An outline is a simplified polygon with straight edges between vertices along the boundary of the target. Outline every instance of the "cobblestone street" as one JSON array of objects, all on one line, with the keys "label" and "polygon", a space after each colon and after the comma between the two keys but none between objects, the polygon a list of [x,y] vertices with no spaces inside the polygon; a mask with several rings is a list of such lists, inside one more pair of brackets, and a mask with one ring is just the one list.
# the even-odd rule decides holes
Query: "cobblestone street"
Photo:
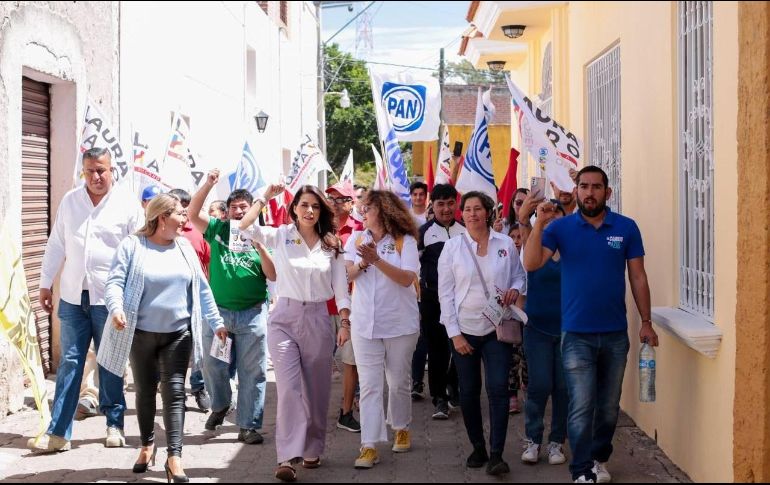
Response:
[{"label": "cobblestone street", "polygon": [[[337,429],[335,423],[337,406],[330,406],[327,446],[322,468],[314,470],[298,469],[298,480],[305,482],[517,482],[569,482],[568,465],[550,466],[543,458],[537,466],[523,465],[519,459],[523,434],[523,414],[515,415],[510,422],[505,458],[511,466],[511,473],[500,480],[486,476],[483,469],[469,470],[463,464],[470,450],[459,410],[453,412],[448,422],[431,420],[433,408],[429,400],[413,403],[414,417],[412,428],[412,452],[394,455],[384,443],[379,448],[381,463],[371,470],[356,471],[352,465],[357,455],[360,435]],[[34,456],[25,447],[26,440],[36,432],[38,415],[29,409],[7,417],[0,424],[0,479],[4,482],[89,482],[164,481],[165,443],[159,400],[156,433],[159,445],[158,462],[146,475],[136,475],[131,472],[139,444],[138,428],[135,416],[133,386],[129,385],[126,425],[127,447],[120,449],[104,449],[104,419],[100,416],[75,423],[71,451],[59,454]],[[245,445],[237,441],[237,428],[229,415],[225,425],[215,433],[204,431],[205,415],[198,412],[193,398],[189,397],[184,442],[184,463],[187,475],[195,482],[275,482],[273,474],[276,458],[274,445],[275,387],[271,374],[268,386],[263,445]],[[615,440],[615,452],[608,466],[615,482],[686,482],[690,480],[623,414]],[[341,393],[341,380],[335,377],[332,401],[338,403]],[[53,396],[53,382],[49,381],[50,395]]]}]

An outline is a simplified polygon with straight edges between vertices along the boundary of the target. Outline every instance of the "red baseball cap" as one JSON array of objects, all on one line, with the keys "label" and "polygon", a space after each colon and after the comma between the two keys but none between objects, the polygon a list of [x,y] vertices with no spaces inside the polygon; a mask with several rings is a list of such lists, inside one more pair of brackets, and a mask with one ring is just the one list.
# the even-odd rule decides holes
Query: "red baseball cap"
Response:
[{"label": "red baseball cap", "polygon": [[330,193],[334,191],[345,197],[349,197],[355,200],[355,189],[352,183],[348,181],[344,182],[340,182],[327,188],[325,193]]}]

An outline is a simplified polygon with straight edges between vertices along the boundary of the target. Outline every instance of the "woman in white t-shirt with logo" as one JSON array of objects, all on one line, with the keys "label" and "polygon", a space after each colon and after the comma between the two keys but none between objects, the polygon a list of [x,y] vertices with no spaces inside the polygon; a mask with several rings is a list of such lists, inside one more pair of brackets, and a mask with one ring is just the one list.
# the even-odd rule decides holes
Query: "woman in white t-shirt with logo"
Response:
[{"label": "woman in white t-shirt with logo", "polygon": [[[392,452],[407,452],[411,446],[409,427],[412,418],[411,383],[411,361],[419,334],[419,315],[416,290],[414,283],[419,272],[419,259],[416,240],[417,228],[406,206],[394,193],[386,191],[369,191],[362,206],[366,231],[351,234],[345,247],[345,255],[348,277],[353,283],[351,314],[352,339],[359,376],[360,390],[361,446],[360,455],[355,462],[355,468],[372,468],[379,460],[376,443],[388,441],[386,421],[396,432]],[[384,398],[383,367],[389,388],[387,422],[383,411]]]}]

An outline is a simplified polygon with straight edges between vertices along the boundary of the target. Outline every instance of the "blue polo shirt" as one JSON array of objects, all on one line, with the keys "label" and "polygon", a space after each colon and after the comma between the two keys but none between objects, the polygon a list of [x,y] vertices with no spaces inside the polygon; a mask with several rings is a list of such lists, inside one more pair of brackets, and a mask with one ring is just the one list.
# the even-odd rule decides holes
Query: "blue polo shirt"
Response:
[{"label": "blue polo shirt", "polygon": [[561,279],[562,331],[578,333],[600,333],[627,330],[625,298],[626,283],[625,276],[627,260],[644,256],[641,234],[637,225],[632,219],[612,212],[607,207],[604,221],[598,229],[586,221],[579,212],[552,222],[545,230],[542,239],[543,246],[553,251],[559,251],[562,268]]}]

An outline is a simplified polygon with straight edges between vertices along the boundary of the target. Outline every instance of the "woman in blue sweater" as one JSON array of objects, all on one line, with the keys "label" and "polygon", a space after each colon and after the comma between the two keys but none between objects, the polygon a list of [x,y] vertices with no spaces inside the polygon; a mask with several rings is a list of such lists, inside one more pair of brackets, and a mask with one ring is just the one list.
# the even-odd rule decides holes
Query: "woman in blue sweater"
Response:
[{"label": "woman in blue sweater", "polygon": [[129,355],[136,387],[136,405],[142,444],[139,458],[133,468],[134,473],[144,473],[155,457],[154,429],[156,395],[159,382],[163,404],[163,415],[168,447],[168,457],[165,468],[169,482],[188,482],[181,464],[182,440],[185,405],[185,377],[191,354],[198,369],[204,350],[202,344],[202,325],[207,323],[224,343],[227,334],[195,251],[182,234],[187,215],[178,198],[167,194],[161,194],[152,199],[146,210],[146,224],[136,235],[127,237],[118,248],[105,289],[106,306],[110,312],[109,325],[105,330],[107,345],[100,346],[98,361],[107,370],[121,375]]}]

